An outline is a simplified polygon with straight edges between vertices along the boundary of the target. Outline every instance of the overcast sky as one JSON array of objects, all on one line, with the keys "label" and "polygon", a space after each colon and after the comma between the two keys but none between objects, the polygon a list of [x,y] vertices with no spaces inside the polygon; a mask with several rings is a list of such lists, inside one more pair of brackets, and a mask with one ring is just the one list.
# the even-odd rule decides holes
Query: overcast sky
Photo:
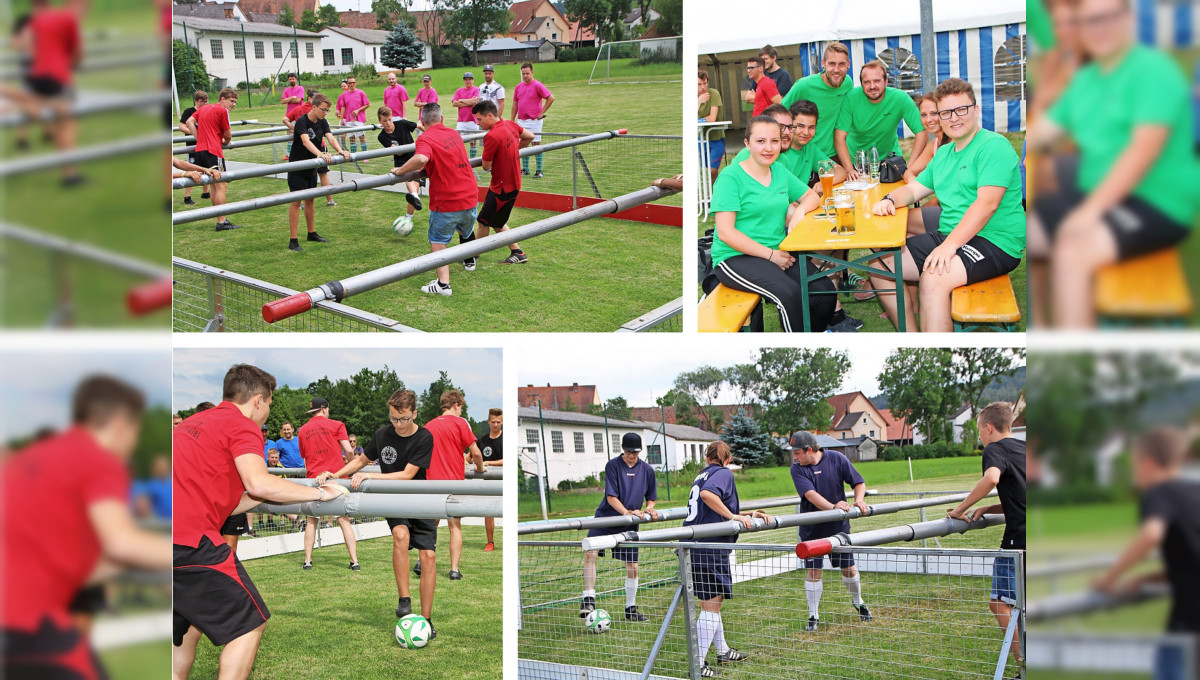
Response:
[{"label": "overcast sky", "polygon": [[420,395],[438,376],[438,370],[446,370],[451,380],[465,392],[469,413],[486,413],[487,409],[501,406],[502,382],[501,351],[496,349],[279,349],[275,348],[233,349],[175,349],[174,378],[174,410],[189,408],[203,401],[220,402],[224,374],[234,363],[251,363],[274,375],[278,384],[300,389],[324,376],[332,381],[349,377],[363,368],[379,371],[386,365],[396,372],[407,388]]}]

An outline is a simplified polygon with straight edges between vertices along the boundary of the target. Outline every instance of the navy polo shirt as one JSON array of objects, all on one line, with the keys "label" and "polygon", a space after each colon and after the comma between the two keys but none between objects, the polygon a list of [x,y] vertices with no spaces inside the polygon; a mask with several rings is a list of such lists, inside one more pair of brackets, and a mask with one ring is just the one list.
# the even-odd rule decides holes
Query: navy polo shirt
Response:
[{"label": "navy polo shirt", "polygon": [[[801,512],[818,512],[818,508],[804,497],[807,492],[815,490],[821,497],[833,504],[846,500],[844,485],[856,486],[864,483],[863,478],[844,455],[836,451],[824,450],[822,459],[816,465],[801,465],[795,462],[791,466],[790,471],[797,493],[801,498]],[[799,526],[800,540],[807,540],[832,536],[840,532],[850,532],[850,520],[842,520],[815,525]]]},{"label": "navy polo shirt", "polygon": [[[727,467],[711,462],[694,480],[688,497],[688,514],[682,526],[689,526],[730,521],[710,508],[700,497],[701,491],[709,491],[717,495],[720,499],[733,514],[740,514],[740,506],[733,472]],[[705,542],[723,542],[732,543],[737,541],[738,535],[727,536],[704,539]]]},{"label": "navy polo shirt", "polygon": [[657,501],[657,489],[654,468],[643,460],[639,459],[633,467],[627,466],[621,457],[614,457],[605,466],[605,497],[601,502],[595,513],[595,517],[612,517],[622,515],[607,502],[607,496],[615,496],[627,510],[641,509],[646,501]]}]

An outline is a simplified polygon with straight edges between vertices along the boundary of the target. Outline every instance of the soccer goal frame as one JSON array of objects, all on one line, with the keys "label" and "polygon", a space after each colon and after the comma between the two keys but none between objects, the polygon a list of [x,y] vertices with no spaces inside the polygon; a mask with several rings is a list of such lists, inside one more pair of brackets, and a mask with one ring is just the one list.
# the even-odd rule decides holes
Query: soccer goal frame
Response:
[{"label": "soccer goal frame", "polygon": [[639,58],[647,51],[667,59],[682,63],[682,37],[678,36],[671,37],[618,41],[603,43],[600,47],[589,77],[588,85],[621,84],[649,84],[682,82],[682,67],[678,79],[662,80],[658,79],[650,80],[613,78],[611,74],[611,63],[614,58],[620,59]]}]

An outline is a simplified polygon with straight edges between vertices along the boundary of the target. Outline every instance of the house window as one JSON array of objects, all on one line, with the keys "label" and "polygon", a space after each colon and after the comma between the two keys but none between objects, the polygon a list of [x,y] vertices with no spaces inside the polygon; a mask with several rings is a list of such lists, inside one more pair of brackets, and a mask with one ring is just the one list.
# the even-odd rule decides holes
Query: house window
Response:
[{"label": "house window", "polygon": [[234,59],[245,59],[245,51],[244,42],[239,40],[234,40],[233,45]]},{"label": "house window", "polygon": [[619,454],[621,452],[620,445],[620,436],[616,434],[611,435],[612,452]]},{"label": "house window", "polygon": [[281,59],[283,56],[282,42],[278,41],[273,41],[273,55],[275,59]]},{"label": "house window", "polygon": [[594,437],[594,453],[603,453],[604,448],[603,437],[602,433],[593,433]]},{"label": "house window", "polygon": [[306,57],[310,59],[314,57],[314,45],[311,41],[306,44]]},{"label": "house window", "polygon": [[1026,98],[1025,78],[1026,44],[1024,35],[1017,35],[1005,41],[997,50],[994,57],[995,93],[996,101],[1020,101]]},{"label": "house window", "polygon": [[511,52],[510,50],[506,50],[505,49],[504,54],[505,59],[511,58],[510,57]]},{"label": "house window", "polygon": [[585,453],[585,444],[584,433],[580,432],[573,432],[574,448],[574,453]]},{"label": "house window", "polygon": [[552,451],[556,453],[564,453],[565,449],[563,435],[562,431],[552,431],[551,433],[552,439]]},{"label": "house window", "polygon": [[253,45],[254,49],[254,54],[256,59],[265,59],[265,46],[263,41],[254,41]]},{"label": "house window", "polygon": [[323,49],[323,66],[334,66],[336,62],[335,61],[335,51],[332,49]]},{"label": "house window", "polygon": [[351,65],[354,63],[353,54],[353,48],[343,48],[341,51],[341,63],[344,65]]},{"label": "house window", "polygon": [[863,419],[863,424],[867,424],[867,419],[865,416]]},{"label": "house window", "polygon": [[290,55],[294,56],[298,56],[299,52],[298,43],[294,40],[289,43],[290,51]]},{"label": "house window", "polygon": [[647,462],[653,465],[662,465],[662,456],[661,445],[653,444],[646,447],[647,452],[647,456],[646,458]]},{"label": "house window", "polygon": [[210,39],[210,48],[211,58],[216,59],[223,59],[223,41],[219,39]]},{"label": "house window", "polygon": [[526,437],[527,445],[533,445],[535,446],[539,444],[539,435],[537,430],[531,429],[526,429]]},{"label": "house window", "polygon": [[372,50],[373,56],[373,60],[374,62],[378,62],[378,55],[377,48],[373,47]]},{"label": "house window", "polygon": [[557,40],[557,33],[552,33],[552,40]]},{"label": "house window", "polygon": [[843,432],[841,434],[841,439],[846,439],[846,434],[847,433]]}]

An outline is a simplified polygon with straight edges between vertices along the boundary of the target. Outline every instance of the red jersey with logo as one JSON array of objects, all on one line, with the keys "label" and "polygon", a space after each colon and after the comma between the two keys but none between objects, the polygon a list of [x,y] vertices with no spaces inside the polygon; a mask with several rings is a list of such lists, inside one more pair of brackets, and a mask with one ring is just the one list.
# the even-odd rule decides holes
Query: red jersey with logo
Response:
[{"label": "red jersey with logo", "polygon": [[286,117],[288,120],[294,122],[301,116],[305,115],[310,111],[312,107],[310,102],[304,102],[296,106],[286,113]]},{"label": "red jersey with logo", "polygon": [[430,210],[438,212],[456,212],[473,208],[478,204],[477,181],[472,168],[461,135],[437,122],[416,139],[415,154],[423,155],[429,159],[424,169],[430,180]]},{"label": "red jersey with logo", "polygon": [[427,480],[465,480],[464,451],[477,440],[467,421],[462,417],[450,415],[442,415],[425,424],[425,428],[433,435],[434,445],[431,461],[427,473]]},{"label": "red jersey with logo", "polygon": [[78,18],[73,12],[63,9],[45,9],[35,13],[30,22],[30,30],[33,37],[32,62],[30,70],[30,76],[51,78],[60,83],[67,85],[71,83],[74,66],[81,53],[82,46]]},{"label": "red jersey with logo", "polygon": [[772,105],[772,100],[775,96],[779,96],[778,88],[770,77],[764,77],[757,82],[756,87],[752,117],[760,115],[766,108]]},{"label": "red jersey with logo", "polygon": [[264,442],[259,425],[241,413],[233,403],[226,401],[216,407],[194,414],[173,430],[173,543],[198,548],[203,536],[207,536],[218,546],[222,541],[220,529],[240,501],[245,488],[234,462],[241,455],[252,455],[261,458]]},{"label": "red jersey with logo", "polygon": [[340,441],[349,439],[344,423],[324,417],[314,417],[299,429],[298,434],[300,453],[304,460],[308,478],[314,478],[324,471],[336,472],[345,466]]},{"label": "red jersey with logo", "polygon": [[209,104],[199,108],[194,115],[196,119],[196,152],[206,151],[223,159],[222,140],[224,132],[230,130],[228,110],[218,104]]},{"label": "red jersey with logo", "polygon": [[484,139],[483,161],[492,163],[490,190],[498,194],[507,193],[521,189],[519,161],[520,139],[522,129],[514,121],[502,119],[490,128]]}]

